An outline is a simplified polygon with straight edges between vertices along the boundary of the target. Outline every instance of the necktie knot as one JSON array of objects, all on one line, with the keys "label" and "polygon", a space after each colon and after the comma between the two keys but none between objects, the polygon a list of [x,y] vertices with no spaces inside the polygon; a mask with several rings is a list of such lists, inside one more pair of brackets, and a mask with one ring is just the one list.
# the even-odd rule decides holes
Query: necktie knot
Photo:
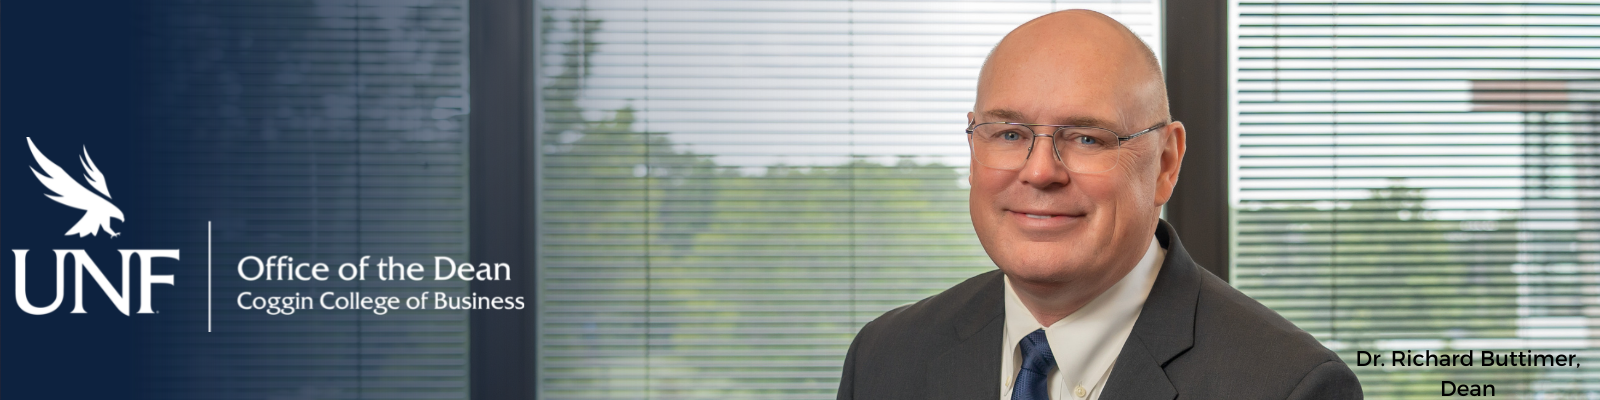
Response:
[{"label": "necktie knot", "polygon": [[1057,366],[1052,353],[1044,329],[1039,329],[1024,337],[1019,343],[1023,361],[1012,391],[1012,400],[1048,400],[1048,374]]}]

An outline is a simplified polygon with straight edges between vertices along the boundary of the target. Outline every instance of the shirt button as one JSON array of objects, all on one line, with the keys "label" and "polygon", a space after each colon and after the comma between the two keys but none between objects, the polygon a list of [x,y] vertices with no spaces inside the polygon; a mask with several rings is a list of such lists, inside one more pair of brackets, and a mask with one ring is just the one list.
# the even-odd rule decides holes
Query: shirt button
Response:
[{"label": "shirt button", "polygon": [[1087,396],[1087,390],[1080,385],[1074,388],[1074,392],[1075,397],[1083,398]]}]

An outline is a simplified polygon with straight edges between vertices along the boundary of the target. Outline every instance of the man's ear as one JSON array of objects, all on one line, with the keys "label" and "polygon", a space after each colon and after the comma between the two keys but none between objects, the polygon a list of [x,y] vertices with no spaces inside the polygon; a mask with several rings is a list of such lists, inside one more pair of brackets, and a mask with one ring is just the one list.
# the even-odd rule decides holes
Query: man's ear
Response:
[{"label": "man's ear", "polygon": [[[968,186],[971,187],[972,183],[973,168],[975,167],[973,160],[969,156],[969,166],[967,178]],[[974,113],[969,111],[967,114],[968,126],[969,128],[975,122]],[[971,138],[970,135],[966,139],[969,143],[969,152],[971,148],[970,142]]]},{"label": "man's ear", "polygon": [[1178,180],[1183,156],[1186,150],[1186,131],[1182,122],[1174,121],[1166,127],[1162,136],[1163,141],[1160,147],[1160,169],[1157,179],[1156,206],[1161,206],[1167,203],[1172,195],[1175,185]]}]

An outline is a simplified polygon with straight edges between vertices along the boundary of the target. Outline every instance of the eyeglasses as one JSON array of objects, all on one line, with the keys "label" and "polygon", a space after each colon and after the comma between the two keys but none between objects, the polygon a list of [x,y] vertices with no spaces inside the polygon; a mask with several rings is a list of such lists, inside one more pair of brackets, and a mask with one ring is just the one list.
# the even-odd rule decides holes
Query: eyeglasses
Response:
[{"label": "eyeglasses", "polygon": [[[986,122],[970,125],[966,130],[974,159],[983,166],[1005,170],[1017,170],[1022,168],[1031,156],[1034,142],[1040,137],[1050,137],[1056,158],[1071,171],[1082,173],[1096,173],[1108,171],[1115,168],[1122,153],[1121,143],[1164,127],[1172,122],[1163,122],[1141,131],[1123,137],[1108,129],[1090,126],[1015,123],[1011,122]],[[1056,129],[1052,134],[1036,134],[1033,127],[1051,127]]]}]

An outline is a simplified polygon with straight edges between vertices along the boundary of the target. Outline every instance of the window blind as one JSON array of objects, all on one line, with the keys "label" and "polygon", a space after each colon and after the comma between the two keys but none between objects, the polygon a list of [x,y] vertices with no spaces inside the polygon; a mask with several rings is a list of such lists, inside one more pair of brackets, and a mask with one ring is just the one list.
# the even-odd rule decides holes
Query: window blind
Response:
[{"label": "window blind", "polygon": [[1122,21],[1159,50],[1156,4],[1150,1],[1089,3],[918,1],[589,1],[539,1],[540,116],[538,390],[545,399],[833,399],[846,349],[858,327],[890,309],[926,297],[993,267],[976,240],[967,213],[965,114],[971,108],[978,69],[989,48],[1014,26],[1055,9],[1094,8]]},{"label": "window blind", "polygon": [[140,393],[167,399],[347,398],[352,399],[467,399],[467,311],[397,310],[381,316],[365,310],[304,309],[283,317],[239,308],[234,302],[242,290],[261,296],[319,296],[324,292],[407,297],[430,291],[466,295],[467,285],[455,282],[342,281],[242,281],[234,267],[242,257],[292,256],[296,262],[354,263],[364,256],[431,265],[435,255],[466,261],[466,1],[401,2],[349,1],[295,3],[273,1],[149,2],[145,9],[145,66],[115,66],[143,72],[147,98],[144,111],[150,164],[145,172],[165,199],[162,222],[136,214],[128,221],[169,230],[165,244],[182,237],[185,265],[203,266],[207,221],[213,222],[214,333],[207,334],[203,269],[186,270],[179,279],[185,290],[157,291],[157,295],[189,296],[160,302],[190,320],[148,325],[145,335],[154,344],[138,372],[148,376]]},{"label": "window blind", "polygon": [[1463,384],[1494,384],[1498,396],[1537,398],[1593,397],[1600,392],[1595,368],[1507,367],[1355,367],[1357,350],[1378,353],[1388,365],[1390,351],[1573,353],[1585,364],[1595,364],[1600,275],[1600,133],[1596,117],[1600,95],[1600,4],[1592,1],[1507,2],[1489,1],[1411,2],[1238,1],[1236,63],[1235,286],[1307,329],[1352,364],[1370,399],[1439,396],[1443,379]]}]

